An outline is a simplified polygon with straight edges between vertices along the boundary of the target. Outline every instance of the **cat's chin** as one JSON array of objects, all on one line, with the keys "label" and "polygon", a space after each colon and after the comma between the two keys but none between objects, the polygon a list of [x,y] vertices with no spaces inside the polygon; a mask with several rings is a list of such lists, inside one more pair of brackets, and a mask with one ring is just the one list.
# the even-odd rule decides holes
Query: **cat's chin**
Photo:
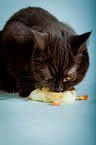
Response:
[{"label": "cat's chin", "polygon": [[[76,89],[72,87],[71,89],[56,89],[52,87],[50,87],[48,86],[49,89],[53,92],[62,92],[74,90]],[[46,87],[46,88],[47,88],[48,87]]]},{"label": "cat's chin", "polygon": [[73,86],[69,91],[75,90],[75,88]]}]

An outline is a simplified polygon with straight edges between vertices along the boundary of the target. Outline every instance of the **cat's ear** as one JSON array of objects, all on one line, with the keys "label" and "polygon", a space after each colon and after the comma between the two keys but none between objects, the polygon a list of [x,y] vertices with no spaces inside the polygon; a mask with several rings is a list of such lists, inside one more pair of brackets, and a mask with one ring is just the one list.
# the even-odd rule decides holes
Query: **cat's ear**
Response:
[{"label": "cat's ear", "polygon": [[92,31],[91,32],[83,33],[85,34],[77,35],[73,36],[73,42],[77,53],[79,53],[85,50],[86,48],[86,43],[90,35],[91,35]]},{"label": "cat's ear", "polygon": [[32,30],[33,33],[35,37],[35,46],[41,49],[42,50],[44,50],[48,36],[48,34],[46,33],[42,33],[35,30]]}]

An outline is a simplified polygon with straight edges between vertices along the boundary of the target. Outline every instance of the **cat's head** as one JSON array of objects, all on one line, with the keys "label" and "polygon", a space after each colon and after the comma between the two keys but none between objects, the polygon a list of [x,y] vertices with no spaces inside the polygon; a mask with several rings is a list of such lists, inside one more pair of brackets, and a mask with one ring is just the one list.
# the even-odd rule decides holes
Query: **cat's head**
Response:
[{"label": "cat's head", "polygon": [[59,36],[51,36],[45,33],[39,33],[35,31],[34,32],[35,36],[37,41],[33,53],[31,63],[31,67],[33,77],[34,75],[35,85],[36,89],[37,87],[42,88],[43,86],[48,87],[52,90],[55,91],[59,91],[57,92],[63,91],[70,90],[76,85],[82,81],[88,69],[89,65],[89,57],[88,55],[86,43],[91,33],[92,32],[85,33],[81,35],[73,35],[69,36],[65,34],[64,36],[64,34],[58,37]]}]

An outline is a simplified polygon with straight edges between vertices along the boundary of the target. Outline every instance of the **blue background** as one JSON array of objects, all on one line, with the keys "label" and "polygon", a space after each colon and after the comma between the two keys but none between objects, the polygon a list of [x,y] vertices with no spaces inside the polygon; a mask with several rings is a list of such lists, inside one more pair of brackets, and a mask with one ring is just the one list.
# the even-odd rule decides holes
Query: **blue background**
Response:
[{"label": "blue background", "polygon": [[67,23],[71,26],[76,30],[77,34],[81,34],[89,31],[93,31],[90,38],[88,42],[88,50],[90,58],[90,66],[85,78],[80,84],[76,86],[77,96],[82,95],[89,94],[89,101],[77,101],[72,104],[64,104],[59,107],[54,107],[51,105],[38,102],[30,101],[19,97],[18,94],[6,94],[0,91],[0,144],[5,145],[31,145],[29,144],[36,145],[67,145],[95,145],[96,143],[96,55],[96,47],[95,49],[96,41],[96,0],[0,0],[0,30],[2,30],[7,20],[16,12],[22,8],[26,8],[28,6],[38,6],[43,8],[47,10],[61,21]]}]

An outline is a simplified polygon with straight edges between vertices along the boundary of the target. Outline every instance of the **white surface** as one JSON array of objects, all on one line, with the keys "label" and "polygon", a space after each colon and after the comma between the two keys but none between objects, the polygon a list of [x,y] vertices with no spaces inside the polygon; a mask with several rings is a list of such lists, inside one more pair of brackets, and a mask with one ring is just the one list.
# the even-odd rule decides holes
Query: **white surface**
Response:
[{"label": "white surface", "polygon": [[18,94],[6,94],[1,91],[0,94],[0,144],[3,145],[95,145],[96,139],[96,101],[94,100],[81,101],[77,101],[74,103],[68,104],[64,104],[60,106],[54,106],[50,103],[46,103],[31,101],[24,98],[19,97]]}]

